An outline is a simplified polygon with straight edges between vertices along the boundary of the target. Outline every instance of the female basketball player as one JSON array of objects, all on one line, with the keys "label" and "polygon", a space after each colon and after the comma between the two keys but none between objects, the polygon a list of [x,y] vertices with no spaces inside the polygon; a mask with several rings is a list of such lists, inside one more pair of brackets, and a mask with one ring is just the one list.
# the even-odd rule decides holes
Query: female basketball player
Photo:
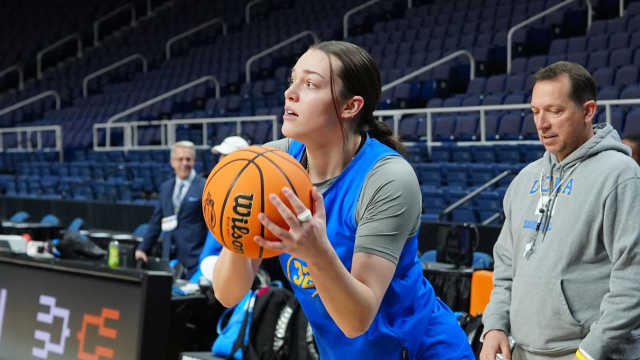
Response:
[{"label": "female basketball player", "polygon": [[[313,208],[308,210],[290,189],[284,188],[281,194],[271,194],[269,198],[289,225],[289,231],[277,226],[262,213],[258,219],[282,241],[270,242],[258,236],[254,239],[263,247],[285,251],[280,257],[281,265],[311,324],[322,359],[474,359],[467,339],[448,307],[439,300],[424,277],[417,256],[417,239],[421,210],[421,194],[416,176],[410,164],[397,152],[402,146],[392,138],[389,126],[372,116],[381,92],[380,76],[376,63],[364,49],[346,42],[330,41],[314,45],[301,56],[292,70],[290,85],[286,91],[282,131],[286,138],[267,144],[287,151],[305,166],[315,187],[312,192]],[[238,303],[251,287],[260,261],[236,255],[224,248],[214,271],[214,289],[217,298],[226,306]],[[289,202],[295,211],[290,211],[283,201]]]}]

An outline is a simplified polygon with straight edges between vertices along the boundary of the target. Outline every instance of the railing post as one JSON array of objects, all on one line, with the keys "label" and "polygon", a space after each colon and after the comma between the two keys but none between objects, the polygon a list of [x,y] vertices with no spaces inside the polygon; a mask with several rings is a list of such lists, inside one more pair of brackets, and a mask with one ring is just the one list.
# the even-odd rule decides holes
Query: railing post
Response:
[{"label": "railing post", "polygon": [[77,49],[77,57],[82,58],[82,42],[81,38],[77,32],[64,38],[60,40],[38,52],[36,57],[37,73],[37,79],[42,79],[42,57],[48,52],[54,49],[71,40],[76,39]]},{"label": "railing post", "polygon": [[314,42],[315,43],[319,42],[319,39],[315,32],[308,30],[299,33],[259,53],[250,57],[247,61],[245,65],[245,77],[246,83],[251,83],[251,65],[255,60],[268,54],[282,47],[303,37],[308,35],[312,37]]},{"label": "railing post", "polygon": [[129,9],[131,14],[131,22],[130,24],[132,27],[136,25],[136,13],[135,8],[132,3],[128,3],[118,8],[103,16],[97,20],[93,23],[94,35],[94,45],[100,45],[99,36],[99,28],[101,23],[106,20],[116,15],[124,10]]},{"label": "railing post", "polygon": [[480,109],[480,142],[485,144],[486,140],[486,115],[484,109]]},{"label": "railing post", "polygon": [[470,80],[473,80],[475,77],[475,60],[470,52],[466,50],[458,50],[434,62],[412,72],[402,77],[382,86],[381,91],[383,92],[388,90],[410,79],[422,74],[427,71],[446,62],[450,61],[459,56],[465,56],[469,59],[470,65]]},{"label": "railing post", "polygon": [[0,116],[32,103],[44,98],[49,97],[54,97],[56,104],[56,109],[59,110],[61,106],[61,101],[60,96],[57,92],[52,90],[48,90],[32,97],[24,100],[1,110],[0,111]]},{"label": "railing post", "polygon": [[245,7],[245,20],[246,24],[250,24],[250,9],[256,4],[263,1],[264,0],[251,0]]},{"label": "railing post", "polygon": [[[61,125],[46,125],[44,126],[33,126],[4,128],[0,128],[0,153],[5,152],[10,149],[4,149],[3,134],[12,133],[16,135],[16,150],[27,150],[29,151],[51,149],[58,152],[60,161],[63,161],[62,144],[62,129]],[[54,148],[43,148],[42,134],[44,131],[49,132],[53,131],[55,136],[55,144]],[[35,149],[32,141],[32,134],[35,134]]]},{"label": "railing post", "polygon": [[176,41],[183,38],[191,35],[208,27],[217,23],[222,23],[223,36],[227,34],[227,26],[221,17],[216,17],[180,34],[174,36],[167,41],[165,45],[165,55],[167,62],[171,57],[171,45]]},{"label": "railing post", "polygon": [[619,0],[619,17],[623,17],[624,15],[624,0]]},{"label": "railing post", "polygon": [[349,17],[353,14],[357,12],[378,2],[380,1],[378,0],[370,0],[370,1],[355,7],[346,12],[343,18],[343,38],[345,41],[348,37],[348,27]]},{"label": "railing post", "polygon": [[[577,0],[567,0],[563,2],[553,6],[550,8],[545,10],[540,13],[533,16],[525,20],[509,29],[507,36],[507,74],[510,74],[511,69],[512,55],[512,38],[515,31],[545,16]],[[590,26],[592,14],[592,10],[590,0],[586,0],[588,10],[587,31]]]},{"label": "railing post", "polygon": [[23,90],[24,86],[24,79],[22,67],[19,65],[14,65],[5,69],[0,72],[0,78],[14,71],[18,73],[18,88],[19,90]]},{"label": "railing post", "polygon": [[126,110],[112,116],[106,122],[111,123],[120,119],[125,116],[164,99],[174,95],[187,89],[205,82],[213,82],[216,87],[216,98],[219,98],[220,94],[220,86],[218,80],[213,76],[205,76],[190,82],[177,88],[162,94]]},{"label": "railing post", "polygon": [[431,146],[432,140],[433,142],[432,133],[432,113],[428,111],[427,110],[426,119],[426,132],[427,142],[428,146]]}]

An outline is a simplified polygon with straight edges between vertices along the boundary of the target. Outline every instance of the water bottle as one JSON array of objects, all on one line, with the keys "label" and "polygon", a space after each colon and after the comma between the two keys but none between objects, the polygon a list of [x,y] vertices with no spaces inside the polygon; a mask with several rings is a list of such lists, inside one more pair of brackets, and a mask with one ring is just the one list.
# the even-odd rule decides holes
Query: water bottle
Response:
[{"label": "water bottle", "polygon": [[108,266],[114,268],[120,267],[119,266],[119,243],[117,240],[113,240],[109,242],[108,253]]}]

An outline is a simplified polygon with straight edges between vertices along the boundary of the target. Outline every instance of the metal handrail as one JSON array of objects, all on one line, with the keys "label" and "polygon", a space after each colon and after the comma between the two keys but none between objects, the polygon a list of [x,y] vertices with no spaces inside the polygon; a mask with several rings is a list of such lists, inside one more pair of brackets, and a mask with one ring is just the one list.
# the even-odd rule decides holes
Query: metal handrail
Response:
[{"label": "metal handrail", "polygon": [[78,32],[68,36],[60,40],[38,52],[36,57],[37,67],[37,79],[42,79],[42,57],[48,52],[54,49],[71,40],[76,39],[77,47],[77,57],[82,58],[82,40]]},{"label": "metal handrail", "polygon": [[57,91],[52,90],[48,90],[32,97],[19,102],[4,109],[0,110],[0,116],[1,116],[22,107],[47,97],[52,96],[55,98],[56,104],[56,110],[59,110],[61,106],[61,100],[60,96]]},{"label": "metal handrail", "polygon": [[[480,139],[475,141],[458,141],[457,145],[483,145],[494,144],[495,141],[486,141],[486,126],[485,115],[486,111],[516,110],[530,109],[530,104],[504,104],[502,105],[494,105],[451,107],[427,108],[401,109],[389,110],[377,110],[372,114],[381,120],[384,117],[393,117],[393,124],[394,136],[398,135],[399,121],[403,115],[423,114],[426,115],[426,141],[428,147],[441,144],[432,140],[432,114],[475,112],[480,112]],[[611,107],[622,105],[635,105],[640,104],[640,98],[636,99],[598,100],[597,105],[605,108],[605,114],[607,123],[611,121]],[[519,140],[513,141],[501,140],[500,143],[533,143],[538,144],[539,140]]]},{"label": "metal handrail", "polygon": [[121,66],[129,62],[137,60],[141,60],[143,67],[143,72],[146,73],[148,68],[147,63],[147,59],[143,55],[139,54],[134,54],[103,68],[92,73],[83,78],[82,85],[83,83],[83,95],[85,98],[88,97],[88,82],[92,79]]},{"label": "metal handrail", "polygon": [[131,21],[130,25],[135,27],[136,23],[136,13],[135,8],[132,3],[128,3],[118,8],[103,16],[97,20],[93,23],[94,33],[94,45],[98,45],[100,43],[99,38],[99,28],[101,23],[106,20],[112,17],[125,10],[130,9],[131,17]]},{"label": "metal handrail", "polygon": [[[278,117],[274,115],[265,115],[263,116],[233,117],[194,119],[157,120],[149,121],[138,121],[111,123],[97,123],[93,125],[94,145],[94,150],[109,150],[120,149],[124,150],[139,149],[160,149],[165,148],[176,142],[176,128],[180,125],[186,124],[187,125],[198,124],[202,125],[203,134],[207,134],[207,125],[213,123],[221,123],[236,122],[236,134],[242,134],[242,122],[272,121],[272,137],[274,140],[278,138]],[[161,134],[161,143],[158,145],[138,145],[138,127],[160,126]],[[109,137],[110,130],[116,128],[122,128],[125,135],[122,147],[115,147],[110,145],[110,141],[107,140],[105,146],[100,146],[97,141],[99,129],[104,129]],[[202,144],[196,144],[196,148],[201,148],[208,149],[210,146],[207,141],[207,136],[203,136],[203,140]]]},{"label": "metal handrail", "polygon": [[380,1],[378,0],[370,0],[370,1],[355,7],[346,12],[343,18],[343,39],[347,40],[348,36],[348,20],[349,18],[352,14],[357,12],[378,2]]},{"label": "metal handrail", "polygon": [[[204,76],[172,90],[164,93],[160,95],[135,106],[124,111],[114,115],[107,120],[107,123],[111,123],[116,121],[121,118],[148,106],[172,96],[185,90],[198,85],[202,83],[210,81],[214,83],[216,90],[216,98],[220,98],[220,85],[217,79],[213,76]],[[110,146],[110,130],[107,133],[107,146]],[[94,144],[97,144],[97,133],[94,131]],[[131,133],[127,133],[127,128],[125,128],[125,138],[130,137]]]},{"label": "metal handrail", "polygon": [[435,67],[453,59],[459,56],[465,56],[469,58],[470,66],[470,80],[473,80],[475,77],[475,60],[473,56],[469,51],[465,50],[459,50],[432,63],[422,67],[400,78],[395,80],[390,83],[383,85],[381,91],[383,92],[392,88],[431,69]]},{"label": "metal handrail", "polygon": [[216,87],[216,99],[220,97],[220,86],[218,80],[213,76],[204,76],[188,83],[144,102],[126,110],[112,116],[106,121],[110,123],[114,122],[130,114],[148,106],[172,96],[187,89],[209,81],[213,82]]},{"label": "metal handrail", "polygon": [[22,67],[19,65],[13,65],[1,71],[0,72],[0,78],[14,71],[18,73],[19,80],[18,87],[19,90],[23,90],[24,86],[23,71]]},{"label": "metal handrail", "polygon": [[[18,137],[17,146],[15,149],[19,151],[24,150],[22,146],[23,142],[27,144],[27,151],[33,151],[30,140],[28,141],[32,133],[36,132],[36,146],[35,150],[48,150],[51,148],[43,148],[42,139],[42,132],[53,131],[55,132],[55,146],[52,150],[59,152],[59,161],[63,162],[62,131],[62,125],[46,125],[44,126],[32,126],[22,127],[0,128],[0,152],[5,152],[12,149],[4,149],[3,134],[12,133],[16,133]],[[24,138],[21,136],[25,135]]]},{"label": "metal handrail", "polygon": [[[245,121],[258,121],[265,118],[275,118],[275,116],[256,116],[252,117],[236,117],[193,119],[124,122],[118,123],[100,123],[94,124],[94,150],[111,150],[109,134],[107,132],[107,145],[103,147],[98,146],[98,136],[97,130],[103,128],[108,132],[112,128],[124,128],[125,142],[136,148],[143,149],[154,149],[167,146],[171,140],[175,141],[175,137],[170,134],[176,128],[168,129],[166,124],[190,124],[237,121],[237,133],[241,133],[240,122]],[[486,141],[486,124],[483,119],[485,111],[529,109],[531,104],[513,104],[509,105],[494,105],[436,108],[418,108],[412,109],[378,110],[374,112],[374,116],[380,118],[387,116],[393,116],[394,124],[394,136],[398,135],[398,128],[397,123],[403,115],[414,114],[427,114],[427,148],[441,144],[441,142],[433,142],[430,135],[431,123],[431,114],[439,113],[481,112],[481,139],[477,141],[458,141],[457,144],[461,146],[476,145],[509,144],[539,144],[539,140],[516,140]],[[137,146],[137,128],[141,126],[152,126],[165,124],[161,133],[161,145]],[[604,100],[597,102],[599,106],[604,106],[606,111],[606,121],[610,123],[611,115],[610,106],[640,104],[640,98],[636,99]],[[273,139],[277,138],[277,132],[273,132]],[[206,147],[206,141],[203,137],[203,147]],[[272,129],[278,129],[275,123]],[[205,126],[203,133],[207,130]]]},{"label": "metal handrail", "polygon": [[293,36],[288,39],[281,42],[259,53],[254,55],[247,60],[245,67],[245,71],[246,83],[251,83],[251,73],[250,69],[253,62],[259,58],[264,56],[303,37],[309,35],[313,38],[314,44],[319,42],[319,38],[315,32],[309,30],[305,30]]},{"label": "metal handrail", "polygon": [[250,24],[250,8],[254,5],[258,3],[264,1],[262,0],[251,0],[245,7],[245,20],[246,24]]},{"label": "metal handrail", "polygon": [[217,23],[222,23],[223,35],[227,35],[227,26],[221,17],[216,17],[193,28],[175,36],[169,39],[166,43],[165,48],[165,52],[166,60],[169,60],[171,57],[171,44],[180,39],[191,35],[201,30]]},{"label": "metal handrail", "polygon": [[[555,11],[572,3],[577,0],[567,0],[565,1],[545,10],[540,13],[533,16],[525,20],[509,29],[507,36],[507,74],[510,74],[511,69],[512,55],[512,41],[513,33],[517,30]],[[590,0],[585,0],[588,8],[587,31],[588,31],[591,25],[592,18],[593,12]]]},{"label": "metal handrail", "polygon": [[466,195],[444,209],[439,215],[439,220],[445,220],[445,217],[454,210],[471,200],[482,192],[500,181],[504,178],[512,174],[512,170],[506,170],[501,173],[480,186],[476,189]]}]

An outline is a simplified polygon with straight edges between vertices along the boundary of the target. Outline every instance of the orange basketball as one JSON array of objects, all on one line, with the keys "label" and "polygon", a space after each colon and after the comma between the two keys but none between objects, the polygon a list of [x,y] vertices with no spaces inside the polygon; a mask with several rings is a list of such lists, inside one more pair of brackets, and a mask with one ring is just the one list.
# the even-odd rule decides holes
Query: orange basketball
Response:
[{"label": "orange basketball", "polygon": [[280,190],[284,187],[289,187],[307,207],[311,209],[311,194],[312,184],[307,173],[297,160],[285,152],[274,148],[261,146],[250,146],[227,155],[215,166],[209,175],[203,191],[202,202],[203,215],[210,231],[223,246],[237,254],[252,258],[266,258],[276,256],[281,252],[263,248],[252,239],[257,234],[270,241],[280,241],[258,221],[257,215],[261,212],[281,227],[286,229],[290,228],[268,198],[269,194],[278,194],[288,207],[294,211]]}]

